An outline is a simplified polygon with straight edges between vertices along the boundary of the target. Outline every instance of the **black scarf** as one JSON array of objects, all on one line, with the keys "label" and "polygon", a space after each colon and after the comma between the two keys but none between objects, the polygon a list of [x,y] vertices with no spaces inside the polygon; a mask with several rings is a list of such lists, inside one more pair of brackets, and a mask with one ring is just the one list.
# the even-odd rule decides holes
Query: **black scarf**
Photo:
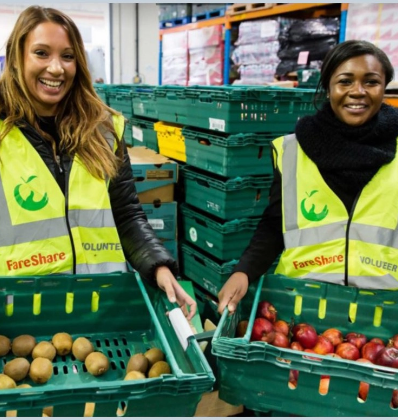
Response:
[{"label": "black scarf", "polygon": [[383,165],[392,161],[395,157],[398,132],[398,109],[383,103],[380,110],[371,120],[360,126],[350,126],[337,119],[329,103],[314,115],[304,117],[298,121],[295,132],[298,141],[305,153],[317,166],[332,189],[339,188],[349,194],[357,194],[372,178]]}]

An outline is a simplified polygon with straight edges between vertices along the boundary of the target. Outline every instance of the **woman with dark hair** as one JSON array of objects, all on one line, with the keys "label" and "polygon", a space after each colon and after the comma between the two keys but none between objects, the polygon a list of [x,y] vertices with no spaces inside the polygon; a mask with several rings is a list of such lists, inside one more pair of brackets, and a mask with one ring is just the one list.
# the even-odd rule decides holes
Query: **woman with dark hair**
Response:
[{"label": "woman with dark hair", "polygon": [[247,292],[248,284],[266,272],[277,257],[281,254],[275,273],[295,278],[305,278],[365,288],[384,289],[398,288],[398,158],[396,154],[398,137],[398,110],[383,103],[386,86],[393,79],[394,70],[386,54],[370,42],[353,40],[340,43],[330,51],[323,62],[317,96],[325,102],[315,115],[302,118],[297,122],[295,133],[273,140],[274,181],[270,193],[270,201],[253,237],[232,274],[219,293],[219,312],[227,306],[230,312],[234,312],[237,304]]},{"label": "woman with dark hair", "polygon": [[0,276],[43,275],[60,273],[81,274],[107,273],[127,270],[126,260],[149,282],[155,283],[166,292],[169,300],[190,307],[189,319],[195,314],[196,304],[176,280],[177,264],[156,236],[147,220],[138,199],[123,135],[125,122],[121,114],[103,104],[94,91],[87,64],[83,42],[77,27],[67,15],[55,9],[33,6],[26,9],[20,14],[6,45],[6,63],[0,81]]}]

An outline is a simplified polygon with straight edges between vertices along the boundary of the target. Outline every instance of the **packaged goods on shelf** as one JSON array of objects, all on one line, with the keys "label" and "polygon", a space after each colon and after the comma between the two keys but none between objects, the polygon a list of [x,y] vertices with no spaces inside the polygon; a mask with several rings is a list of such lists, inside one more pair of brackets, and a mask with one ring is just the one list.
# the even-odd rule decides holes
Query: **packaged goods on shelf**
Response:
[{"label": "packaged goods on shelf", "polygon": [[182,31],[180,32],[172,32],[163,34],[162,39],[162,52],[164,55],[165,51],[169,56],[173,53],[180,53],[185,52],[188,48],[188,31]]},{"label": "packaged goods on shelf", "polygon": [[263,20],[246,21],[242,22],[239,26],[239,32],[238,39],[235,45],[250,44],[261,42],[267,42],[277,40],[279,34],[280,24],[278,20],[274,19],[261,19]]},{"label": "packaged goods on shelf", "polygon": [[188,31],[188,49],[194,49],[212,46],[217,46],[221,45],[222,41],[222,25],[213,25],[213,26],[198,28],[200,29],[195,29]]},{"label": "packaged goods on shelf", "polygon": [[223,46],[211,46],[203,48],[189,50],[189,76],[188,85],[223,85]]},{"label": "packaged goods on shelf", "polygon": [[346,39],[365,40],[372,42],[384,51],[390,59],[395,71],[395,80],[398,80],[398,45],[397,36],[398,14],[398,3],[384,4],[359,4],[350,4],[347,15]]},{"label": "packaged goods on shelf", "polygon": [[240,76],[240,80],[242,84],[262,85],[266,83],[273,82],[275,79],[275,75],[278,64],[252,64],[248,65],[241,65],[239,68]]},{"label": "packaged goods on shelf", "polygon": [[335,37],[339,35],[340,27],[340,23],[339,18],[335,17],[333,18],[317,18],[313,19],[297,20],[291,24],[289,31],[289,41],[296,42],[300,42],[306,40],[322,38],[334,36]]},{"label": "packaged goods on shelf", "polygon": [[158,4],[159,10],[158,16],[159,20],[160,21],[164,21],[173,19],[177,18],[177,4]]},{"label": "packaged goods on shelf", "polygon": [[163,77],[162,82],[164,84],[177,85],[186,86],[188,78],[188,50],[180,55],[173,54],[171,55],[163,55],[162,64],[162,73]]},{"label": "packaged goods on shelf", "polygon": [[271,41],[269,42],[264,42],[252,44],[247,44],[239,45],[234,49],[232,53],[231,58],[234,63],[239,65],[254,64],[276,64],[281,61],[277,55],[280,46],[279,41]]}]

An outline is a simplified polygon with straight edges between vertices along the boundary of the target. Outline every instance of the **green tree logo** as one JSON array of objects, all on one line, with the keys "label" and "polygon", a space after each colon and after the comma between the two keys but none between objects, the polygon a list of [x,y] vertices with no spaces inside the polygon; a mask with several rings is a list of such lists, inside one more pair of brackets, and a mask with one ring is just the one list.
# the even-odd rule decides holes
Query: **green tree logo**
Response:
[{"label": "green tree logo", "polygon": [[325,205],[322,211],[318,213],[315,212],[315,204],[312,204],[311,208],[308,212],[305,204],[306,200],[318,192],[318,190],[312,190],[310,194],[306,193],[308,197],[303,199],[301,202],[301,210],[302,214],[307,220],[315,222],[325,219],[328,214],[329,210],[327,205]]},{"label": "green tree logo", "polygon": [[[17,185],[14,189],[14,196],[17,203],[24,209],[30,211],[36,211],[40,210],[46,206],[48,202],[48,196],[46,191],[40,200],[36,201],[34,198],[35,193],[30,188],[28,184],[34,179],[38,177],[32,174],[26,181],[21,177],[23,183]],[[22,186],[25,194],[21,195],[21,188]],[[28,196],[25,192],[29,192]]]}]

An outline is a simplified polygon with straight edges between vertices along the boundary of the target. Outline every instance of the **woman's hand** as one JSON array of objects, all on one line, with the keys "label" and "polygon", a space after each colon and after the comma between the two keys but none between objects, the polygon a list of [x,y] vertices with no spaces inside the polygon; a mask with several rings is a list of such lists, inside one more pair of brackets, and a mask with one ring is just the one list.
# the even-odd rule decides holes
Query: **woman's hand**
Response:
[{"label": "woman's hand", "polygon": [[[175,278],[169,268],[165,266],[161,266],[156,269],[155,273],[155,277],[159,288],[165,291],[169,301],[173,303],[177,302],[181,308],[184,314],[190,321],[195,314],[197,306],[196,302],[188,295]],[[187,313],[187,305],[189,308],[189,313]]]},{"label": "woman's hand", "polygon": [[245,295],[248,289],[249,282],[248,277],[245,273],[241,272],[234,272],[230,277],[219,292],[218,296],[219,300],[218,311],[221,315],[227,305],[230,313],[234,313],[239,302]]}]

